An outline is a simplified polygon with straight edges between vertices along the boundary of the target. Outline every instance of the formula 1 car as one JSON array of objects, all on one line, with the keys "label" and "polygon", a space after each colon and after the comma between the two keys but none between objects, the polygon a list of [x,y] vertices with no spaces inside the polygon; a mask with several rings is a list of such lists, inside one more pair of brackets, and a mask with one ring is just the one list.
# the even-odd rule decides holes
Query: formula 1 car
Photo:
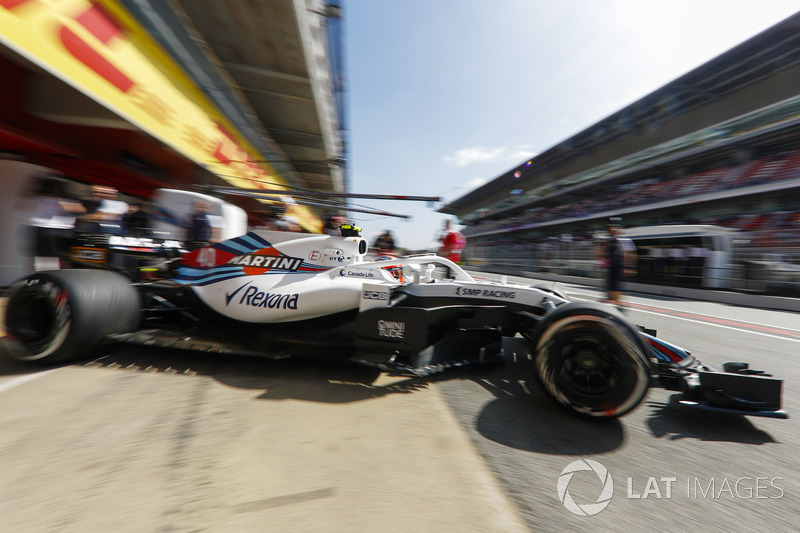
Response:
[{"label": "formula 1 car", "polygon": [[133,281],[138,281],[156,276],[158,272],[169,269],[188,250],[180,240],[141,235],[137,236],[117,235],[99,232],[81,232],[76,235],[67,252],[61,254],[64,259],[81,268],[93,268],[116,271]]},{"label": "formula 1 car", "polygon": [[638,406],[653,383],[681,392],[681,402],[684,406],[749,415],[787,418],[781,407],[781,381],[738,362],[726,364],[720,373],[702,364],[686,351],[655,337],[655,333],[631,324],[615,307],[599,303],[570,302],[563,290],[476,280],[456,264],[435,254],[367,260],[368,244],[352,226],[344,225],[340,236],[264,231],[253,232],[184,254],[165,278],[135,282],[109,270],[68,270],[33,273],[12,286],[8,293],[5,336],[0,349],[17,360],[34,363],[61,363],[87,357],[94,348],[111,341],[220,353],[235,353],[277,358],[293,355],[321,355],[367,364],[389,371],[424,375],[463,365],[504,361],[503,339],[518,337],[530,346],[530,366],[546,394],[572,412],[589,417],[620,417]]}]

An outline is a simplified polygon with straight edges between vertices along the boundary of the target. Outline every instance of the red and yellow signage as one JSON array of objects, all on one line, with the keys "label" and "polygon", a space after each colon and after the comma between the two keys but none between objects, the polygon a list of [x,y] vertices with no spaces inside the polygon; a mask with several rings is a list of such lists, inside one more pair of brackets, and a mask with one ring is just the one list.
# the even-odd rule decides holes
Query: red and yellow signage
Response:
[{"label": "red and yellow signage", "polygon": [[[278,188],[287,184],[244,138],[194,84],[186,74],[158,45],[118,1],[110,0],[95,2],[84,0],[0,0],[0,42],[19,53],[234,186],[248,188]],[[322,223],[305,206],[291,206],[293,215],[307,229],[318,231]]]}]

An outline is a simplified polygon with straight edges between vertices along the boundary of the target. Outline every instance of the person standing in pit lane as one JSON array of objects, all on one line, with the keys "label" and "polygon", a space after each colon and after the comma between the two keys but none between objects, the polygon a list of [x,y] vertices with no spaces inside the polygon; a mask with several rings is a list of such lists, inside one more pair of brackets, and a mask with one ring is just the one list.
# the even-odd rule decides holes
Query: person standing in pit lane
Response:
[{"label": "person standing in pit lane", "polygon": [[212,234],[212,225],[208,214],[210,207],[207,202],[201,201],[195,201],[195,210],[189,226],[186,241],[186,245],[187,249],[192,250],[208,246],[211,240]]},{"label": "person standing in pit lane", "polygon": [[38,180],[35,192],[36,196],[33,203],[33,209],[28,219],[30,231],[28,238],[32,244],[33,270],[44,270],[57,269],[70,266],[67,258],[69,247],[74,237],[74,230],[77,216],[86,212],[85,207],[78,201],[67,197],[63,182],[53,177],[49,176]]},{"label": "person standing in pit lane", "polygon": [[342,217],[336,215],[332,215],[327,217],[324,222],[322,232],[327,235],[333,236],[337,236],[342,235],[339,228],[343,222]]},{"label": "person standing in pit lane", "polygon": [[466,243],[466,239],[462,233],[457,230],[451,228],[451,221],[446,219],[443,231],[441,235],[441,246],[439,250],[439,255],[457,263],[461,262],[462,258],[462,252]]},{"label": "person standing in pit lane", "polygon": [[394,239],[390,231],[386,229],[376,240],[374,246],[379,254],[394,254],[396,246]]},{"label": "person standing in pit lane", "polygon": [[605,260],[607,272],[606,279],[607,303],[617,304],[621,303],[622,287],[625,280],[636,273],[636,248],[632,240],[622,236],[621,219],[613,217],[609,220],[607,228],[609,236],[605,249]]},{"label": "person standing in pit lane", "polygon": [[137,200],[129,205],[128,213],[123,218],[123,234],[136,237],[148,237],[151,235],[150,220],[150,215],[145,201],[141,200]]},{"label": "person standing in pit lane", "polygon": [[92,189],[92,202],[96,202],[96,209],[78,218],[78,230],[83,232],[106,233],[112,235],[121,235],[123,230],[123,219],[128,211],[128,204],[118,198],[119,194],[116,188],[106,186],[94,185]]}]

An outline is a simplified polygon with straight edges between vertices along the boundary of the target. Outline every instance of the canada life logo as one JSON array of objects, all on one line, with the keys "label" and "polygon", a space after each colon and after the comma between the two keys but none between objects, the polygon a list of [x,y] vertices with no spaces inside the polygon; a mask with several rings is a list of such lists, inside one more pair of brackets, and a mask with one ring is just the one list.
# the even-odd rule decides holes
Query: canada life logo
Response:
[{"label": "canada life logo", "polygon": [[[613,481],[611,475],[605,467],[596,461],[589,459],[579,459],[566,466],[562,471],[559,477],[557,486],[558,494],[560,500],[567,510],[577,515],[584,516],[590,516],[598,514],[606,508],[610,502],[613,495]],[[598,476],[599,480],[602,484],[602,491],[596,502],[583,504],[579,504],[573,499],[568,490],[568,486],[575,473],[581,471],[592,471]]]}]

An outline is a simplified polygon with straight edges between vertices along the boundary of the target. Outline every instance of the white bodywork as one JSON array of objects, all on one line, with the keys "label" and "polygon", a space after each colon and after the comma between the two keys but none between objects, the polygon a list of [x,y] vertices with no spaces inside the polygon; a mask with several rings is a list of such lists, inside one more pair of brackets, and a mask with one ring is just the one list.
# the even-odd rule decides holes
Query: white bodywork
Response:
[{"label": "white bodywork", "polygon": [[247,231],[247,215],[243,209],[220,199],[205,194],[189,191],[174,189],[157,189],[153,199],[154,219],[152,224],[157,236],[172,239],[185,240],[187,231],[195,211],[195,202],[202,201],[208,204],[212,224],[214,241],[221,241],[241,235]]},{"label": "white bodywork", "polygon": [[[498,305],[524,304],[538,306],[544,298],[559,302],[564,301],[551,293],[525,286],[476,281],[460,267],[451,261],[435,255],[413,256],[381,261],[364,260],[368,245],[362,237],[343,237],[268,231],[257,231],[210,247],[197,250],[184,259],[187,266],[182,269],[176,281],[190,285],[201,300],[215,311],[237,320],[254,323],[274,323],[299,321],[347,311],[360,310],[390,305],[390,289],[402,285],[407,293],[418,296],[496,301]],[[402,265],[403,281],[394,278],[386,268]],[[448,279],[439,279],[444,268],[449,272]]]}]

